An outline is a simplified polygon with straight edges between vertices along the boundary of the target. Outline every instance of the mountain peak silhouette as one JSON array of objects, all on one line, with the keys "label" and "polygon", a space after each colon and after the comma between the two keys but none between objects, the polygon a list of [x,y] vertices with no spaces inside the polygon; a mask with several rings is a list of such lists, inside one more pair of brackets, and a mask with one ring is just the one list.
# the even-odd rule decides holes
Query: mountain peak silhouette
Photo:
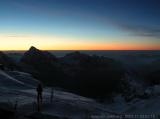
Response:
[{"label": "mountain peak silhouette", "polygon": [[23,58],[22,56],[21,61],[29,64],[33,64],[33,62],[38,63],[38,62],[45,63],[49,63],[53,64],[56,60],[57,62],[57,58],[52,54],[46,51],[42,51],[33,46],[31,46],[31,47],[28,51],[24,53]]},{"label": "mountain peak silhouette", "polygon": [[31,46],[29,50],[30,51],[37,51],[38,50],[39,52],[39,49],[35,48],[37,47]]}]

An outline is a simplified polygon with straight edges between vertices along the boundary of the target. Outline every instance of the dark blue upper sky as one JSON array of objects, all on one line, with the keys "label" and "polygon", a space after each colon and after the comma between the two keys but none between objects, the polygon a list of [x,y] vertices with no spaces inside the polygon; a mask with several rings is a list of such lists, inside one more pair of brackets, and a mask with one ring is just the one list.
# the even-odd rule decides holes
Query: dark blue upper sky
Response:
[{"label": "dark blue upper sky", "polygon": [[[0,40],[7,39],[3,46],[9,41],[16,41],[21,37],[23,43],[19,43],[20,46],[24,46],[24,48],[18,46],[21,49],[25,49],[28,45],[33,44],[43,49],[51,49],[56,46],[53,44],[60,45],[60,46],[54,49],[66,49],[71,46],[80,44],[79,48],[83,46],[89,49],[95,49],[97,43],[97,49],[102,46],[102,49],[119,49],[127,49],[129,46],[132,49],[152,49],[160,47],[160,0],[0,0]],[[25,45],[23,41],[27,40],[28,38],[29,40],[28,44]],[[16,47],[14,43],[10,44],[13,49]],[[71,45],[64,45],[69,42]],[[50,42],[49,44],[45,43],[46,42]],[[42,36],[39,40],[37,39]]]}]

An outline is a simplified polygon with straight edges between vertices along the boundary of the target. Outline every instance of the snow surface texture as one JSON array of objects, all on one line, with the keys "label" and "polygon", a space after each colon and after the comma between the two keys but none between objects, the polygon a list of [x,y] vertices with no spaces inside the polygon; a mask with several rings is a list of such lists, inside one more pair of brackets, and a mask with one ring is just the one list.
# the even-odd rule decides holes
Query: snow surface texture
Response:
[{"label": "snow surface texture", "polygon": [[[160,96],[159,98],[160,90],[160,86],[157,85],[157,86],[148,89],[147,92],[150,92],[150,89],[154,89],[154,94],[148,99],[143,100],[138,99],[134,99],[132,102],[126,103],[123,97],[119,95],[115,97],[115,101],[116,102],[112,103],[101,104],[92,99],[87,98],[73,94],[71,93],[58,90],[55,89],[53,94],[54,94],[52,104],[50,101],[51,92],[51,88],[45,88],[43,94],[43,98],[42,113],[43,113],[60,117],[66,117],[70,119],[85,119],[89,116],[93,118],[94,119],[98,119],[100,118],[105,119],[108,117],[104,115],[108,115],[127,114],[160,114]],[[36,87],[39,82],[33,78],[30,74],[25,73],[16,71],[5,72],[0,70],[0,103],[5,102],[13,104],[17,101],[18,105],[18,111],[21,113],[31,113],[36,111]],[[155,117],[158,119],[158,116]]]},{"label": "snow surface texture", "polygon": [[[29,113],[33,112],[37,110],[36,105],[37,94],[36,93],[36,87],[39,82],[31,77],[31,75],[26,73],[15,71],[5,72],[1,70],[0,71],[0,102],[6,102],[14,105],[17,101],[18,105],[18,110],[22,113]],[[61,117],[67,117],[75,119],[82,119],[89,115],[94,114],[100,115],[100,114],[104,113],[108,113],[108,111],[101,105],[95,102],[94,100],[79,96],[71,93],[55,90],[54,91],[53,103],[50,102],[51,88],[45,88],[43,94],[43,110],[42,112],[47,114],[54,115]]]}]

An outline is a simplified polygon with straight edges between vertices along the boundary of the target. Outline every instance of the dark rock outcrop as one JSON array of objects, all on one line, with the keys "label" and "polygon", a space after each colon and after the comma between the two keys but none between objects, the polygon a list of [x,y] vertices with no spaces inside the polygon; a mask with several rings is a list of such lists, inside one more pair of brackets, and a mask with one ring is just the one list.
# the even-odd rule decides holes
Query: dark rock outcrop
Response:
[{"label": "dark rock outcrop", "polygon": [[160,84],[160,59],[155,61],[154,61],[150,64],[149,65],[147,68],[146,73],[145,71],[146,75],[145,73],[145,78],[146,80],[149,84],[150,85]]},{"label": "dark rock outcrop", "polygon": [[23,62],[29,65],[35,66],[37,62],[41,63],[45,63],[49,64],[50,63],[52,65],[54,65],[57,60],[57,58],[53,55],[50,53],[46,51],[40,51],[40,50],[35,48],[35,47],[32,46],[29,50],[30,51],[25,52],[24,56],[22,57],[21,62]]},{"label": "dark rock outcrop", "polygon": [[6,103],[0,103],[0,117],[4,119],[15,119],[15,110],[12,109],[14,108],[10,105]]},{"label": "dark rock outcrop", "polygon": [[0,64],[7,68],[12,69],[17,68],[17,66],[15,62],[8,56],[4,53],[2,52],[0,52]]},{"label": "dark rock outcrop", "polygon": [[40,80],[49,85],[52,84],[56,86],[65,83],[63,82],[64,77],[65,77],[61,68],[59,65],[58,60],[55,56],[50,53],[46,51],[42,51],[34,47],[32,47],[28,50],[30,51],[25,52],[24,55],[21,60],[21,65],[23,69],[24,70],[30,73],[36,78]]},{"label": "dark rock outcrop", "polygon": [[112,95],[114,91],[115,92],[120,92],[122,89],[123,81],[121,80],[124,76],[125,72],[123,67],[121,63],[115,60],[108,58],[100,56],[95,56],[97,55],[92,56],[78,52],[74,52],[69,54],[68,54],[61,59],[61,61],[63,65],[64,71],[73,79],[71,84],[75,84],[70,86],[74,92],[84,96],[94,97],[95,98],[99,98]]},{"label": "dark rock outcrop", "polygon": [[30,67],[29,71],[33,70],[35,71],[32,71],[33,76],[40,80],[48,85],[54,86],[66,89],[74,93],[89,97],[100,98],[108,96],[110,96],[114,93],[119,93],[122,89],[123,81],[121,80],[124,76],[124,71],[123,67],[120,62],[112,59],[100,56],[92,56],[78,52],[76,52],[70,53],[63,57],[58,59],[55,56],[48,52],[39,50],[34,47],[31,47],[30,50],[25,53],[21,60],[21,63],[28,67]]}]

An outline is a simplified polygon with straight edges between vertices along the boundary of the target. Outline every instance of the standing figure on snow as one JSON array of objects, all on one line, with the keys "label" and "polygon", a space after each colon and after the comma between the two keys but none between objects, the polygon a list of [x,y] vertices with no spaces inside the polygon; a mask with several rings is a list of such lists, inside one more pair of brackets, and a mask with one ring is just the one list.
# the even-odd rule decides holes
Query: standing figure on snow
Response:
[{"label": "standing figure on snow", "polygon": [[37,97],[38,111],[42,110],[39,108],[41,107],[43,98],[42,97],[43,88],[41,83],[39,83],[37,87]]}]

